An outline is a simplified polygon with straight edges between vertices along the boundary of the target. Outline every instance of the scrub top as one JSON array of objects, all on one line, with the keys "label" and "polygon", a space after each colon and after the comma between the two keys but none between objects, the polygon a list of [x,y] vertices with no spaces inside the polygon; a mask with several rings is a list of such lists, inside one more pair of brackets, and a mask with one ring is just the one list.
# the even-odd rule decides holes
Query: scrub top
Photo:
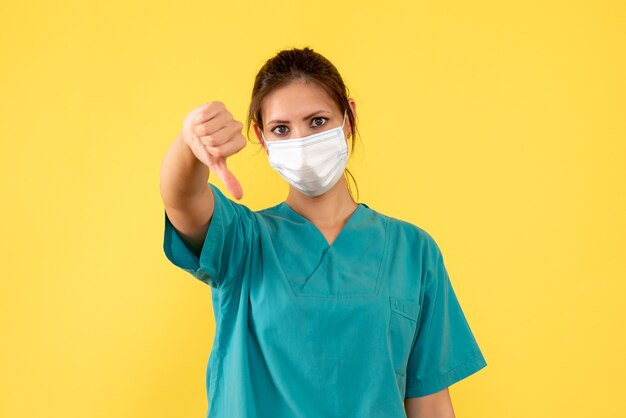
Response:
[{"label": "scrub top", "polygon": [[257,211],[228,198],[210,182],[215,199],[215,209],[200,254],[191,251],[165,214],[164,252],[172,263],[210,286],[216,330],[206,372],[208,418],[287,418],[406,417],[403,399],[435,393],[480,370],[487,364],[469,326],[452,287],[440,250],[432,237],[420,227],[379,213],[360,202],[331,246],[317,227],[285,203]]}]

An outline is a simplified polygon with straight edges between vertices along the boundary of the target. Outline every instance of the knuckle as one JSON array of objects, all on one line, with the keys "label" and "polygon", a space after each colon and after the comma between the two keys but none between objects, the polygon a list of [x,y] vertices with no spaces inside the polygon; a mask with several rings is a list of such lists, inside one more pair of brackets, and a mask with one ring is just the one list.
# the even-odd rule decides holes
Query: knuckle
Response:
[{"label": "knuckle", "polygon": [[225,157],[224,152],[222,149],[218,148],[212,148],[212,154],[217,157]]},{"label": "knuckle", "polygon": [[195,121],[199,121],[203,119],[205,115],[205,113],[206,107],[204,108],[198,112],[193,119]]},{"label": "knuckle", "polygon": [[214,136],[210,135],[205,137],[205,142],[210,146],[215,146],[216,142],[216,140]]},{"label": "knuckle", "polygon": [[238,139],[237,145],[239,150],[243,149],[246,145],[247,142],[245,137],[243,135],[239,135],[237,139]]}]

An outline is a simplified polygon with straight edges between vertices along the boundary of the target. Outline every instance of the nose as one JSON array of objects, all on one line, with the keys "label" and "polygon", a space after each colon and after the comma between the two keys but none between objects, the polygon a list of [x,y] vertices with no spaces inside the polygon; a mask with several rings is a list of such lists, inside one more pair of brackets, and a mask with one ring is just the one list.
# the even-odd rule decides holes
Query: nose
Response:
[{"label": "nose", "polygon": [[303,128],[296,128],[294,127],[291,133],[290,138],[301,138],[309,135],[311,133],[309,132]]},{"label": "nose", "polygon": [[289,137],[292,138],[299,138],[307,136],[312,134],[314,130],[307,125],[305,124],[299,124],[297,125],[293,125],[291,129],[292,129],[291,133]]}]

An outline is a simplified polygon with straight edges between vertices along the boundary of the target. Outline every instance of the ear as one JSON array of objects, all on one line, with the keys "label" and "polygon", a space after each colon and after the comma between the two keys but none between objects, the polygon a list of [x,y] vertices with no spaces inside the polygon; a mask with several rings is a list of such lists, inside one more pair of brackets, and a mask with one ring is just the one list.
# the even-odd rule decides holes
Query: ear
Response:
[{"label": "ear", "polygon": [[352,98],[348,98],[348,102],[353,113],[355,117],[356,115],[356,101]]},{"label": "ear", "polygon": [[257,123],[255,121],[253,124],[253,127],[255,134],[263,149],[264,149],[267,155],[268,152],[267,147],[263,138],[261,134],[261,130]]},{"label": "ear", "polygon": [[[356,103],[354,99],[353,98],[349,98],[348,101],[350,108],[351,111],[356,122]],[[348,129],[350,129],[349,133],[347,137],[350,137],[352,134],[352,132],[350,128]]]}]

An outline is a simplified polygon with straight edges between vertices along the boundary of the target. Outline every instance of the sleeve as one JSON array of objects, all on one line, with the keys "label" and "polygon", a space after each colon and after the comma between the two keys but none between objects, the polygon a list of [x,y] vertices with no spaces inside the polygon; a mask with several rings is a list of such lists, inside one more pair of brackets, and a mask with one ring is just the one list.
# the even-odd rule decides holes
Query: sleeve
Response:
[{"label": "sleeve", "polygon": [[248,207],[237,203],[228,198],[213,184],[209,183],[212,190],[215,202],[214,212],[199,256],[188,247],[182,239],[179,233],[172,224],[165,210],[165,222],[163,248],[166,256],[170,262],[189,273],[194,277],[214,288],[220,288],[242,273],[245,261],[249,257],[256,226],[254,214]]},{"label": "sleeve", "polygon": [[407,378],[405,398],[419,397],[435,393],[473,374],[486,366],[486,361],[475,339],[458,301],[448,275],[441,252],[434,240],[430,238],[425,254],[422,278],[423,293],[420,297],[421,310],[418,317],[417,334],[407,364]]}]

